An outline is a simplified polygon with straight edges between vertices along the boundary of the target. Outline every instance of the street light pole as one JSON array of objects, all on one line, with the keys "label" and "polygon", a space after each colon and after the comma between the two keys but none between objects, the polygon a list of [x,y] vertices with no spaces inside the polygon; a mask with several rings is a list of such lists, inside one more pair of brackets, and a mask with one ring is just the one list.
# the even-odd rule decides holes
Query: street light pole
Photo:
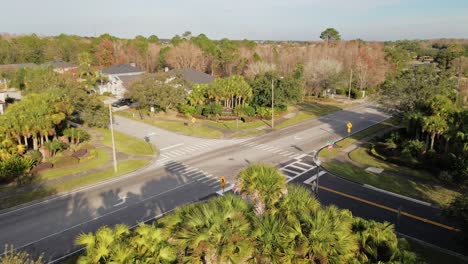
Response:
[{"label": "street light pole", "polygon": [[271,126],[273,130],[274,127],[274,79],[272,78],[271,88],[272,88],[272,113]]},{"label": "street light pole", "polygon": [[112,112],[112,108],[111,104],[109,104],[109,108],[110,126],[111,131],[112,149],[113,158],[114,168],[114,172],[117,172],[117,161],[116,156],[115,141],[114,136],[113,123]]}]

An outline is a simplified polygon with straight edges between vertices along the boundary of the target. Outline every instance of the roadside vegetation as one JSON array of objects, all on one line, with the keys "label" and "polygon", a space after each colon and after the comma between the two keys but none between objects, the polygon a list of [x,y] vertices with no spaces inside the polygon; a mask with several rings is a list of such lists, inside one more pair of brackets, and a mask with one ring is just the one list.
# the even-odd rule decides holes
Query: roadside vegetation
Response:
[{"label": "roadside vegetation", "polygon": [[85,251],[77,260],[81,263],[106,261],[111,262],[130,263],[150,261],[157,263],[228,263],[244,263],[253,261],[264,263],[332,262],[341,263],[380,263],[385,262],[418,263],[421,259],[409,250],[407,242],[396,237],[393,225],[356,218],[347,210],[341,210],[333,206],[323,207],[306,188],[298,186],[287,187],[285,177],[274,166],[253,164],[239,172],[236,190],[239,196],[231,194],[184,206],[149,225],[141,224],[133,230],[124,225],[118,224],[114,228],[102,227],[94,233],[80,234],[76,239],[76,244],[85,247]]}]

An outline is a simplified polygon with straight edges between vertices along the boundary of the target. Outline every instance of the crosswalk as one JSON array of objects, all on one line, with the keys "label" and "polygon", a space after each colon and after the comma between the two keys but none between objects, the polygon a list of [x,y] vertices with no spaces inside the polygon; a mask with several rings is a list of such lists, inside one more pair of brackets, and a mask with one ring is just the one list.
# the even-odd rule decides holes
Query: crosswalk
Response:
[{"label": "crosswalk", "polygon": [[315,164],[310,164],[300,159],[298,161],[297,159],[294,161],[281,168],[280,169],[286,177],[287,178],[287,182],[289,182],[302,175],[316,168]]},{"label": "crosswalk", "polygon": [[278,155],[289,158],[297,158],[303,155],[292,151],[288,151],[283,149],[278,148],[274,146],[252,142],[244,141],[245,142],[240,142],[239,145],[247,146],[247,147],[269,152]]},{"label": "crosswalk", "polygon": [[208,186],[214,190],[214,192],[219,191],[220,187],[219,179],[211,174],[208,173],[202,170],[185,164],[181,162],[174,161],[170,161],[165,164],[165,168],[168,173],[175,175],[181,176],[187,179],[192,181],[196,181],[204,184]]}]

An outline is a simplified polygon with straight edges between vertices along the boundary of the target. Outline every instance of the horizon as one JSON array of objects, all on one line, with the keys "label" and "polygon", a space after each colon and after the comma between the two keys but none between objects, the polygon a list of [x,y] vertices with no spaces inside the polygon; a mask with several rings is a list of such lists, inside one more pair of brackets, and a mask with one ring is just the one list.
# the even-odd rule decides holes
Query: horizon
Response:
[{"label": "horizon", "polygon": [[367,41],[420,40],[435,39],[468,39],[468,31],[465,26],[468,22],[468,2],[460,0],[442,1],[430,0],[426,1],[420,0],[384,0],[380,1],[366,0],[349,1],[341,0],[334,0],[323,3],[317,0],[308,1],[302,0],[295,0],[287,2],[261,0],[253,3],[243,0],[233,3],[224,1],[206,0],[196,1],[180,0],[169,2],[136,0],[132,2],[121,0],[114,1],[104,0],[97,2],[86,0],[75,3],[66,3],[56,0],[35,1],[29,0],[20,0],[5,3],[2,8],[9,11],[0,17],[0,22],[3,26],[2,31],[17,35],[34,33],[41,36],[52,36],[61,34],[96,37],[105,33],[121,38],[133,38],[138,35],[147,36],[154,34],[161,39],[171,39],[174,35],[189,31],[196,35],[203,33],[212,39],[226,38],[240,40],[244,39],[282,41],[319,41],[320,32],[329,27],[337,28],[344,40],[361,39]]}]

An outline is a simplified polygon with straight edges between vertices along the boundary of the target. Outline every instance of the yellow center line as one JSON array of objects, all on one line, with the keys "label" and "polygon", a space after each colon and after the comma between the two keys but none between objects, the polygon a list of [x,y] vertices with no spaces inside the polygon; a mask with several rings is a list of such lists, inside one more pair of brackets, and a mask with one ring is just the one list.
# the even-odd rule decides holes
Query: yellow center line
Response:
[{"label": "yellow center line", "polygon": [[[326,187],[320,186],[319,187],[319,188],[348,198],[364,203],[378,207],[392,212],[398,213],[398,210],[390,207],[379,204],[354,196],[334,190]],[[431,220],[414,215],[411,214],[400,210],[400,214],[417,220],[437,226],[445,229],[457,232],[460,232],[460,230],[453,227],[442,224]]]}]

